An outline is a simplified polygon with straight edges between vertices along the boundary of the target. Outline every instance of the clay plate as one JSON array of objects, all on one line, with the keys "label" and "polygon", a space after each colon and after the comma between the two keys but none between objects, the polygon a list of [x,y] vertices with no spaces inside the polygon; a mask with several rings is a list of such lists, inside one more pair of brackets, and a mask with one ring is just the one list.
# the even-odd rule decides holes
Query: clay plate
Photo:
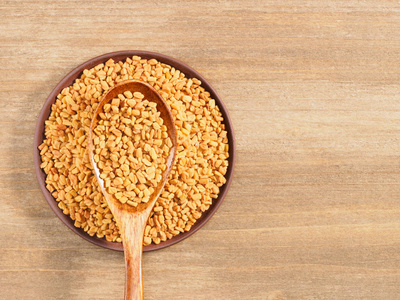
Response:
[{"label": "clay plate", "polygon": [[37,123],[34,140],[34,162],[36,174],[40,187],[45,198],[53,211],[67,227],[87,241],[102,247],[113,250],[124,251],[121,243],[108,242],[103,238],[91,237],[82,229],[74,226],[74,222],[69,215],[64,215],[62,211],[57,207],[58,203],[51,194],[45,187],[45,173],[40,167],[41,162],[40,153],[38,147],[42,142],[44,138],[44,123],[50,114],[51,106],[55,101],[57,96],[63,88],[71,85],[76,79],[82,75],[84,69],[89,69],[101,63],[104,63],[111,58],[115,61],[124,61],[127,57],[131,57],[136,55],[146,59],[154,58],[161,62],[172,66],[184,73],[188,79],[194,77],[200,79],[203,87],[211,94],[211,98],[215,99],[216,103],[220,108],[228,134],[229,146],[229,165],[226,175],[227,183],[221,187],[219,197],[213,200],[213,203],[207,211],[202,214],[202,215],[192,227],[190,231],[185,232],[157,245],[153,244],[143,247],[143,251],[151,251],[161,249],[177,243],[192,235],[203,226],[212,216],[217,210],[221,204],[229,188],[232,178],[235,160],[235,142],[232,125],[227,110],[222,101],[216,92],[203,76],[193,69],[180,61],[168,56],[158,53],[143,51],[129,50],[105,54],[91,59],[77,67],[61,80],[49,95],[40,113]]}]

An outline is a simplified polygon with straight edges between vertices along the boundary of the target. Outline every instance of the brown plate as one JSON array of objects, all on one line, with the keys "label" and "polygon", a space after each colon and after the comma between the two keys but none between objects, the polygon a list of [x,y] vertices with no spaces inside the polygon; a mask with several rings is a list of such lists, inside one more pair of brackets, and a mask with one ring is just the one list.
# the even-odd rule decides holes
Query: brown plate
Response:
[{"label": "brown plate", "polygon": [[158,53],[143,51],[129,50],[105,54],[89,60],[73,70],[58,83],[48,97],[40,113],[37,123],[34,140],[34,162],[36,174],[41,190],[50,206],[55,213],[67,227],[87,241],[102,247],[113,250],[123,251],[122,243],[109,242],[103,238],[91,237],[82,229],[74,226],[74,222],[69,215],[64,215],[62,211],[58,207],[58,203],[46,188],[45,181],[45,173],[40,167],[41,161],[40,152],[37,147],[43,142],[45,123],[50,113],[52,104],[54,104],[57,96],[65,87],[72,85],[76,78],[80,77],[85,69],[89,69],[101,63],[104,63],[111,58],[115,61],[124,61],[127,57],[138,56],[147,59],[154,58],[161,62],[172,66],[184,73],[187,78],[198,78],[202,83],[201,85],[211,94],[211,98],[215,99],[216,103],[220,108],[225,124],[229,142],[229,164],[227,172],[225,176],[227,181],[220,189],[220,193],[217,199],[214,199],[212,204],[208,210],[204,212],[192,227],[190,231],[185,232],[157,245],[153,244],[143,247],[143,251],[150,251],[164,248],[179,242],[195,233],[198,230],[211,218],[221,204],[229,188],[232,178],[235,160],[235,142],[232,125],[227,110],[222,101],[216,92],[203,76],[193,69],[180,61],[168,56]]}]

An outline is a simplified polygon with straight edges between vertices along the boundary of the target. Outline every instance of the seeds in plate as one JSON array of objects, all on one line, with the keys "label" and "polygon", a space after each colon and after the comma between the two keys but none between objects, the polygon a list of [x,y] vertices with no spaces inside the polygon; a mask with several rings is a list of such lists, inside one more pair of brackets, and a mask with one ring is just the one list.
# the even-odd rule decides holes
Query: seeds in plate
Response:
[{"label": "seeds in plate", "polygon": [[161,194],[154,207],[146,226],[144,244],[159,243],[190,229],[218,196],[221,187],[226,181],[225,176],[228,166],[229,149],[227,134],[219,108],[197,78],[188,78],[177,69],[154,59],[145,59],[135,56],[124,61],[115,62],[111,59],[88,70],[84,70],[82,75],[70,86],[61,91],[51,109],[50,115],[45,122],[45,138],[39,148],[42,160],[41,167],[46,174],[46,186],[58,203],[59,208],[73,220],[76,227],[81,228],[90,235],[104,238],[108,241],[121,242],[119,230],[97,183],[87,152],[87,141],[92,117],[102,96],[112,87],[119,82],[131,79],[141,80],[150,84],[161,94],[172,112],[177,132],[177,151],[175,164]]}]

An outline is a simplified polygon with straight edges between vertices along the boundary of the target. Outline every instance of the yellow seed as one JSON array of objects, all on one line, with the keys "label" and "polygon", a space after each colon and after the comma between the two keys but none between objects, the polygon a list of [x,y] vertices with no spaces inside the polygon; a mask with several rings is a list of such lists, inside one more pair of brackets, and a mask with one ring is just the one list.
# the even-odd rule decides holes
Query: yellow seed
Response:
[{"label": "yellow seed", "polygon": [[120,99],[118,98],[114,98],[111,103],[111,106],[117,106],[117,108],[120,104]]},{"label": "yellow seed", "polygon": [[125,134],[130,137],[132,136],[132,131],[130,127],[126,127],[124,131]]},{"label": "yellow seed", "polygon": [[113,183],[115,186],[122,185],[123,184],[123,180],[119,177],[118,177],[114,179]]},{"label": "yellow seed", "polygon": [[126,91],[123,93],[125,97],[129,99],[133,97],[132,92],[130,91]]},{"label": "yellow seed", "polygon": [[196,200],[200,200],[201,198],[201,194],[194,194],[193,196],[192,194],[192,199],[196,201]]},{"label": "yellow seed", "polygon": [[118,200],[122,203],[126,203],[128,200],[129,199],[125,196],[123,196]]},{"label": "yellow seed", "polygon": [[134,92],[134,97],[139,99],[143,99],[144,97],[144,95],[139,92]]},{"label": "yellow seed", "polygon": [[156,170],[155,167],[150,167],[146,169],[146,173],[149,174],[154,174]]},{"label": "yellow seed", "polygon": [[127,203],[132,206],[136,207],[136,206],[139,204],[130,200],[128,200]]},{"label": "yellow seed", "polygon": [[140,116],[140,114],[141,114],[139,110],[135,109],[136,110],[132,110],[132,112],[131,112],[133,116]]},{"label": "yellow seed", "polygon": [[144,158],[142,161],[146,166],[151,166],[152,165],[150,161]]},{"label": "yellow seed", "polygon": [[145,246],[150,245],[152,240],[151,239],[150,237],[146,236],[144,238],[144,244]]}]

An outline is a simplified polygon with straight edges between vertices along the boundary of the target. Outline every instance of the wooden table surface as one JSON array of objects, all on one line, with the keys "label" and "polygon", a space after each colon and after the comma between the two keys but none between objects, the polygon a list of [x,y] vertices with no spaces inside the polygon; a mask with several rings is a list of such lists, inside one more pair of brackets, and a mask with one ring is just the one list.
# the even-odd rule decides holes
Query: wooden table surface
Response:
[{"label": "wooden table surface", "polygon": [[228,108],[234,125],[237,144],[237,163],[231,188],[221,208],[204,228],[188,239],[169,248],[144,255],[144,288],[147,299],[400,299],[400,63],[400,2],[388,0],[252,1],[59,1],[43,0],[27,1],[1,0],[0,8],[0,299],[123,299],[124,283],[124,262],[122,253],[106,250],[88,243],[73,233],[54,215],[40,192],[34,172],[32,148],[35,125],[40,109],[51,90],[74,67],[95,56],[117,50],[138,49],[159,52],[178,58],[201,72],[217,90]]}]

